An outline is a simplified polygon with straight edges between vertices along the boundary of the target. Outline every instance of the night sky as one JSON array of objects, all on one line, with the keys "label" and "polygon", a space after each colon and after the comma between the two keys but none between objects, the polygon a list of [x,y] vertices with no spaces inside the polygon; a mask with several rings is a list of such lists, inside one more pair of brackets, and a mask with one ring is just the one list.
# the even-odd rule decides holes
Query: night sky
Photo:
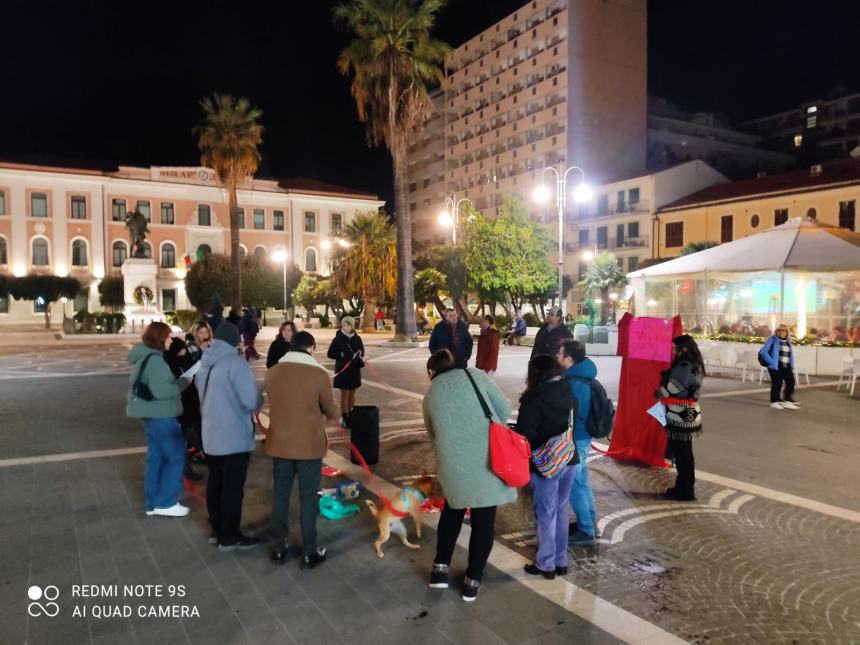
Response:
[{"label": "night sky", "polygon": [[[349,36],[331,26],[331,1],[290,1],[275,3],[227,2],[17,2],[5,4],[0,61],[0,158],[57,158],[103,160],[142,165],[196,165],[200,159],[190,130],[200,119],[199,97],[216,91],[245,96],[263,110],[264,140],[260,177],[313,177],[391,197],[390,161],[384,151],[367,149],[346,80],[335,69],[335,59]],[[860,2],[808,2],[792,0],[650,0],[649,5],[649,93],[666,97],[685,109],[716,111],[735,121],[794,107],[804,100],[826,96],[838,85],[855,92],[860,88]],[[455,46],[524,4],[523,0],[451,0],[440,19],[437,35]]]}]

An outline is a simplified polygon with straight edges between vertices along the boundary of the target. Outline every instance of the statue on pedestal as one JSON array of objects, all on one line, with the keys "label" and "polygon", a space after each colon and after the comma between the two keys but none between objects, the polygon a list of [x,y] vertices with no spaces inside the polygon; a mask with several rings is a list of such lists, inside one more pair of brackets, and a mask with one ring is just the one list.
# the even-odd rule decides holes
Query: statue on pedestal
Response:
[{"label": "statue on pedestal", "polygon": [[145,236],[149,232],[147,218],[136,209],[127,215],[125,223],[129,234],[131,246],[130,258],[143,259],[146,257],[145,252]]}]

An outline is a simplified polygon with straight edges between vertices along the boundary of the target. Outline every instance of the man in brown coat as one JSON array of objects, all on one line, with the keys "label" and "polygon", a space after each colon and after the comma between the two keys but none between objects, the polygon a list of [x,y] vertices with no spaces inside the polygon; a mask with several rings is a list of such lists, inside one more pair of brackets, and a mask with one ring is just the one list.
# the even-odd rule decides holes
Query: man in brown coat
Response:
[{"label": "man in brown coat", "polygon": [[287,559],[288,550],[285,543],[288,533],[289,505],[294,478],[298,477],[300,496],[300,518],[302,537],[302,568],[313,568],[325,560],[326,550],[317,546],[316,520],[318,513],[318,491],[320,486],[322,461],[327,449],[324,419],[337,426],[339,411],[334,400],[329,374],[312,356],[315,346],[314,336],[303,331],[293,335],[292,350],[266,373],[265,388],[270,405],[270,422],[265,444],[268,455],[272,457],[274,481],[273,494],[272,529],[275,539],[275,546],[272,556],[274,562],[281,564]]}]

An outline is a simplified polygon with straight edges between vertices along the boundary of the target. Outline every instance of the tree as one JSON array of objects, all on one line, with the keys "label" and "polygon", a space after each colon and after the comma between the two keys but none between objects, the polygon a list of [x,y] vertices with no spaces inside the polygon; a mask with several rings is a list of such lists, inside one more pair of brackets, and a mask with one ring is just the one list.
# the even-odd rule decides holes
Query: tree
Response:
[{"label": "tree", "polygon": [[243,258],[240,264],[243,289],[243,304],[260,308],[265,308],[269,306],[282,306],[283,296],[283,281],[282,272],[266,260],[260,258],[254,255]]},{"label": "tree", "polygon": [[693,242],[689,243],[682,248],[679,253],[679,256],[684,256],[699,252],[719,245],[719,243],[711,241],[704,241],[702,242]]},{"label": "tree", "polygon": [[[364,331],[374,331],[374,314],[380,298],[394,296],[397,290],[398,270],[398,257],[395,229],[383,214],[372,213],[359,215],[343,229],[342,234],[349,244],[339,249],[334,258],[333,277],[339,296],[343,299],[358,296],[364,303],[361,326]],[[398,325],[403,317],[412,318],[414,323],[413,309],[407,312],[398,307]]]},{"label": "tree", "polygon": [[213,99],[205,98],[200,103],[205,115],[204,123],[194,128],[193,133],[198,136],[198,147],[201,152],[201,164],[214,170],[220,184],[227,190],[229,206],[232,308],[238,311],[243,303],[242,294],[239,245],[239,212],[237,196],[237,189],[251,178],[258,168],[260,157],[258,147],[262,141],[263,127],[257,122],[263,113],[254,107],[244,98],[236,99],[232,96],[215,94]]},{"label": "tree", "polygon": [[21,300],[41,301],[44,305],[45,328],[50,330],[50,317],[52,303],[63,297],[70,299],[74,299],[81,288],[81,283],[75,278],[50,275],[39,275],[31,274],[26,276],[12,279],[8,284],[8,292],[15,298]]},{"label": "tree", "polygon": [[506,295],[514,309],[519,309],[526,298],[533,294],[551,293],[556,275],[548,259],[554,245],[550,231],[547,227],[530,219],[523,202],[510,196],[505,202],[498,217],[489,220],[477,212],[466,222],[464,240],[464,260],[472,286],[489,294]]},{"label": "tree", "polygon": [[587,270],[579,284],[588,291],[594,290],[599,292],[601,300],[600,307],[600,319],[602,324],[606,323],[609,303],[609,289],[626,285],[628,281],[626,275],[618,265],[616,257],[610,253],[601,253],[594,261],[591,267]]},{"label": "tree", "polygon": [[[211,254],[203,259],[193,263],[185,278],[186,293],[191,304],[201,312],[208,311],[215,296],[220,301],[232,301],[232,259],[220,254]],[[257,307],[282,306],[283,296],[283,281],[282,272],[276,267],[252,255],[241,259],[240,266],[241,281],[244,286],[243,295],[243,304]],[[302,275],[294,265],[288,269],[287,279],[288,299]],[[243,307],[240,303],[238,311]]]},{"label": "tree", "polygon": [[396,340],[414,339],[416,334],[414,307],[411,224],[408,192],[407,149],[411,135],[423,124],[430,105],[426,84],[441,84],[444,74],[440,66],[452,48],[445,43],[430,37],[437,13],[445,5],[445,0],[347,0],[334,8],[334,18],[357,36],[341,52],[337,65],[343,75],[352,77],[351,92],[356,102],[359,120],[365,123],[369,142],[374,145],[386,144],[392,158],[398,265],[396,299],[398,313],[395,334]]},{"label": "tree", "polygon": [[124,278],[120,276],[107,276],[102,278],[98,285],[99,301],[103,307],[110,307],[113,312],[125,306],[124,285]]},{"label": "tree", "polygon": [[446,308],[441,298],[441,294],[447,291],[447,282],[445,274],[435,268],[427,267],[416,272],[415,277],[414,290],[416,302],[421,303],[432,301],[439,315],[443,313]]},{"label": "tree", "polygon": [[335,316],[340,317],[343,312],[343,301],[337,292],[334,280],[330,278],[325,278],[316,274],[305,274],[301,279],[295,289],[293,297],[295,304],[305,309],[310,318],[317,306],[325,306],[325,316],[328,317],[330,309],[334,310]]}]

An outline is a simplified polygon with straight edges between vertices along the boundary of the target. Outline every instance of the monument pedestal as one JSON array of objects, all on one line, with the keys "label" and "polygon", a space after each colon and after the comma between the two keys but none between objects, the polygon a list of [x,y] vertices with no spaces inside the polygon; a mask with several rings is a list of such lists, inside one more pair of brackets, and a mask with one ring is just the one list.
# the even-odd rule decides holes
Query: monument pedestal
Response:
[{"label": "monument pedestal", "polygon": [[[125,306],[123,313],[126,318],[126,330],[136,330],[141,329],[151,322],[165,322],[166,318],[158,307],[156,278],[158,269],[153,260],[148,258],[127,258],[122,267],[122,273],[124,281],[124,294]],[[134,300],[134,292],[140,286],[149,288],[153,295],[153,301],[139,306]]]}]

